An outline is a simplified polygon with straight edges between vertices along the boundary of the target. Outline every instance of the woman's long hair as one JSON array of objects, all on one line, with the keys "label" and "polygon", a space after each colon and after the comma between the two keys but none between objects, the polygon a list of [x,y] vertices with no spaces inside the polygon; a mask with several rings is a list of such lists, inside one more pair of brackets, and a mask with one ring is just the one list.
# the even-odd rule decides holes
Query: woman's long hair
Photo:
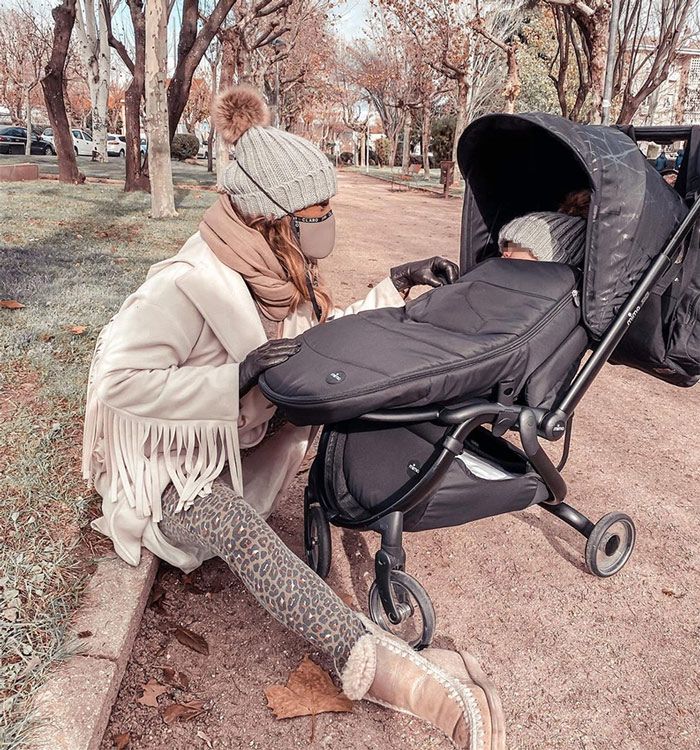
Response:
[{"label": "woman's long hair", "polygon": [[311,302],[306,278],[311,280],[316,300],[321,312],[321,323],[327,319],[333,308],[332,299],[320,277],[317,263],[306,258],[300,249],[291,225],[291,217],[287,216],[277,219],[261,216],[245,216],[234,207],[235,212],[247,226],[260,232],[279,261],[296,290],[296,294],[291,306],[293,312],[304,302]]}]

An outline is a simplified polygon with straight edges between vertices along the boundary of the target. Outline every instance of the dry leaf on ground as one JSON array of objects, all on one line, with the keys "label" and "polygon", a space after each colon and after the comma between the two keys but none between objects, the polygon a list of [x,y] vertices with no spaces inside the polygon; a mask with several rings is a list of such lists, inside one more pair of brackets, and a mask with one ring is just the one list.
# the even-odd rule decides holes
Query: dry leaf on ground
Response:
[{"label": "dry leaf on ground", "polygon": [[352,712],[352,702],[338,690],[327,673],[306,655],[301,663],[288,679],[286,686],[274,685],[264,690],[269,706],[277,719],[314,715],[326,712]]},{"label": "dry leaf on ground", "polygon": [[184,627],[178,627],[174,634],[176,639],[185,646],[197,652],[206,655],[210,654],[208,644],[202,636]]},{"label": "dry leaf on ground", "polygon": [[113,741],[115,750],[126,750],[130,743],[130,733],[121,733],[113,737]]},{"label": "dry leaf on ground", "polygon": [[157,580],[153,585],[153,586],[149,594],[147,606],[162,612],[162,606],[165,595],[165,590]]},{"label": "dry leaf on ground", "polygon": [[25,307],[25,305],[21,303],[16,300],[0,300],[0,307],[7,309],[21,309]]},{"label": "dry leaf on ground", "polygon": [[155,679],[151,678],[146,684],[142,686],[143,690],[143,696],[136,701],[147,706],[158,707],[157,699],[159,695],[168,691],[168,688],[158,683]]},{"label": "dry leaf on ground", "polygon": [[201,739],[206,743],[207,747],[211,749],[213,747],[212,744],[211,740],[205,733],[200,730],[200,731],[197,732],[197,737]]},{"label": "dry leaf on ground", "polygon": [[164,681],[169,685],[179,689],[186,690],[189,685],[189,678],[187,674],[183,672],[179,672],[172,668],[167,666],[161,667]]},{"label": "dry leaf on ground", "polygon": [[83,334],[87,329],[87,327],[83,325],[74,325],[69,328],[70,332],[74,334],[79,335]]},{"label": "dry leaf on ground", "polygon": [[204,703],[200,700],[193,700],[183,704],[175,703],[164,708],[161,712],[162,717],[165,723],[169,725],[177,721],[186,721],[194,718],[204,712]]}]

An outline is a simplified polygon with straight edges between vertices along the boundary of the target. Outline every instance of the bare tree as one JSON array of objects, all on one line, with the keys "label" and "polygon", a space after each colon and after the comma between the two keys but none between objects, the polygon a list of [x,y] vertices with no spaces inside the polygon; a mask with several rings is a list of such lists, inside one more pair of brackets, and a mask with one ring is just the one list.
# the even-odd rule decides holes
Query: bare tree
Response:
[{"label": "bare tree", "polygon": [[377,0],[394,15],[403,28],[413,35],[423,54],[424,60],[442,76],[452,82],[455,90],[456,120],[452,152],[452,159],[456,162],[458,140],[465,126],[471,86],[473,81],[473,71],[471,51],[474,33],[469,24],[475,17],[475,6],[468,0]]},{"label": "bare tree", "polygon": [[108,158],[107,153],[107,115],[111,64],[109,39],[110,29],[110,18],[121,0],[78,0],[76,7],[76,21],[77,43],[81,59],[86,70],[91,103],[92,133],[99,161],[106,162]]},{"label": "bare tree", "polygon": [[615,71],[613,85],[613,97],[619,97],[618,123],[629,123],[643,102],[666,80],[682,46],[698,39],[697,30],[693,30],[688,23],[691,12],[696,5],[696,0],[622,0],[617,40]]},{"label": "bare tree", "polygon": [[515,27],[513,20],[514,15],[513,11],[517,12],[518,8],[511,8],[510,10],[500,9],[488,14],[486,20],[481,14],[478,0],[476,4],[476,17],[471,21],[471,26],[481,37],[504,53],[506,64],[506,76],[503,86],[502,94],[506,103],[504,112],[513,113],[515,109],[515,102],[520,94],[521,86],[517,56],[518,42],[514,37]]},{"label": "bare tree", "polygon": [[125,191],[150,190],[147,157],[141,150],[141,105],[145,95],[145,58],[146,36],[143,0],[127,0],[133,32],[133,59],[123,43],[113,35],[111,11],[109,0],[101,0],[107,20],[109,45],[114,48],[133,77],[125,93],[125,128],[126,136],[125,159]]},{"label": "bare tree", "polygon": [[167,28],[168,10],[166,0],[148,0],[145,17],[146,50],[145,59],[146,107],[146,122],[149,141],[148,150],[149,173],[151,178],[151,218],[162,218],[176,216],[170,152],[170,138],[168,126],[168,110],[166,85],[167,65]]},{"label": "bare tree", "polygon": [[50,33],[42,19],[33,8],[25,3],[20,3],[14,8],[0,8],[0,73],[5,101],[12,105],[13,118],[16,122],[25,124],[28,135],[25,146],[25,154],[30,155],[32,126],[32,106],[37,103],[36,92],[43,74],[51,45]]},{"label": "bare tree", "polygon": [[45,74],[41,81],[50,122],[54,132],[54,140],[58,157],[59,173],[59,182],[78,183],[84,182],[85,177],[78,169],[64,99],[64,73],[76,12],[76,0],[65,0],[51,10],[54,21],[54,30],[51,54],[45,70]]}]

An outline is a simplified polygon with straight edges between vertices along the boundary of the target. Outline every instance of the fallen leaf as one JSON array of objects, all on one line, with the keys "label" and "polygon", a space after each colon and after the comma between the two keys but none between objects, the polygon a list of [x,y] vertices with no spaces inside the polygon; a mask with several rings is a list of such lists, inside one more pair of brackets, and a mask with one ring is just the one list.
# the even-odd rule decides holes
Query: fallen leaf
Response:
[{"label": "fallen leaf", "polygon": [[204,590],[199,587],[195,581],[195,574],[185,574],[182,579],[182,581],[186,591],[199,595],[206,593]]},{"label": "fallen leaf", "polygon": [[183,672],[179,672],[170,667],[165,666],[161,668],[163,672],[163,679],[167,684],[179,689],[186,690],[189,685],[189,678],[187,674]]},{"label": "fallen leaf", "polygon": [[176,639],[185,646],[197,652],[205,655],[209,655],[209,649],[207,641],[200,635],[184,627],[178,627],[174,634]]},{"label": "fallen leaf", "polygon": [[92,636],[93,635],[92,631],[88,630],[83,630],[85,631],[81,631],[77,634],[79,638],[87,638]]},{"label": "fallen leaf", "polygon": [[168,688],[158,683],[155,679],[151,678],[145,685],[142,685],[143,693],[142,697],[137,699],[137,702],[147,706],[158,707],[157,699],[159,695],[168,691]]},{"label": "fallen leaf", "polygon": [[200,700],[193,700],[183,704],[175,703],[164,708],[161,713],[163,720],[169,725],[177,721],[187,721],[199,715],[204,712],[204,703]]},{"label": "fallen leaf", "polygon": [[148,607],[161,611],[162,609],[163,600],[165,597],[165,590],[157,580],[153,586],[149,594],[148,603]]},{"label": "fallen leaf", "polygon": [[662,593],[667,596],[672,597],[678,599],[685,597],[685,593],[680,593],[680,594],[670,589],[662,589]]},{"label": "fallen leaf", "polygon": [[130,733],[121,733],[113,737],[114,746],[115,750],[125,750],[129,746],[130,742]]},{"label": "fallen leaf", "polygon": [[278,719],[306,716],[327,712],[352,712],[352,702],[338,690],[327,673],[306,655],[301,663],[288,679],[286,686],[274,685],[265,689],[268,705]]},{"label": "fallen leaf", "polygon": [[25,307],[25,305],[21,303],[16,300],[0,300],[0,307],[7,309],[21,309]]},{"label": "fallen leaf", "polygon": [[83,325],[75,325],[70,327],[70,332],[74,334],[79,335],[83,334],[87,329],[87,327]]},{"label": "fallen leaf", "polygon": [[206,743],[207,747],[211,749],[213,747],[212,744],[211,740],[205,733],[200,730],[200,731],[197,732],[197,737],[201,739]]}]

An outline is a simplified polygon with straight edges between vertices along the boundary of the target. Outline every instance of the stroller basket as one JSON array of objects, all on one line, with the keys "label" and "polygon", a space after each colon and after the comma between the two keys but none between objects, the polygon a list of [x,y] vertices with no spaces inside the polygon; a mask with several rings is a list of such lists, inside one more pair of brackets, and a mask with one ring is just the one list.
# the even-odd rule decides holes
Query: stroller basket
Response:
[{"label": "stroller basket", "polygon": [[[415,482],[421,468],[439,446],[444,430],[430,422],[405,427],[386,426],[362,422],[334,426],[324,431],[319,455],[312,470],[314,477],[311,481],[323,485],[324,505],[332,522],[334,515],[365,523],[385,502],[401,495]],[[405,531],[419,531],[458,525],[499,514],[519,510],[551,498],[546,485],[528,463],[526,455],[505,440],[482,428],[477,428],[465,442],[465,450],[451,463],[439,487],[404,515],[403,527]]]}]

